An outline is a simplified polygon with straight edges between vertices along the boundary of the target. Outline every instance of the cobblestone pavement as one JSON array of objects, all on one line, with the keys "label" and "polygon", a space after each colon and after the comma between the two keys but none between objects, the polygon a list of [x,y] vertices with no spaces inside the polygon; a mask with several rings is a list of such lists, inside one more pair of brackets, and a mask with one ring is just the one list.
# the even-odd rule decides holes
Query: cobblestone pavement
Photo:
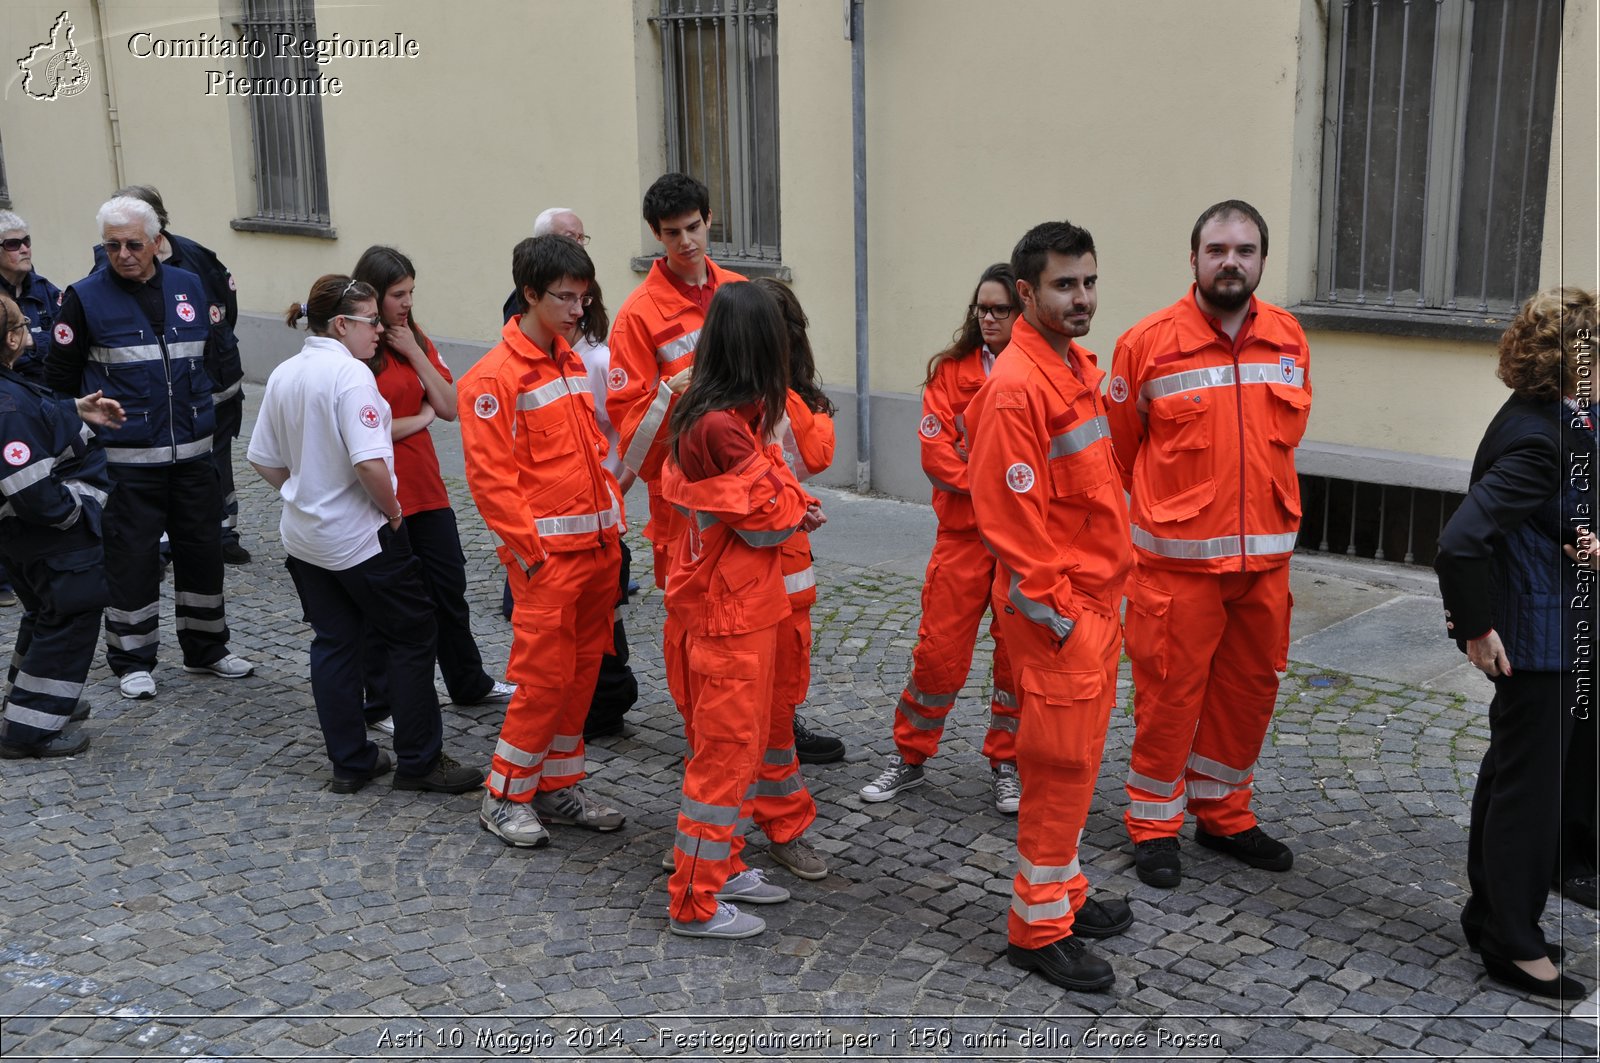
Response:
[{"label": "cobblestone pavement", "polygon": [[[1258,805],[1268,826],[1296,848],[1294,871],[1269,875],[1187,844],[1183,887],[1167,893],[1138,884],[1119,817],[1132,718],[1117,713],[1083,843],[1094,888],[1131,897],[1137,923],[1101,946],[1118,973],[1109,995],[1067,994],[1003,962],[1015,822],[993,811],[982,758],[983,681],[967,686],[928,784],[892,803],[865,805],[856,794],[890,749],[889,713],[907,668],[918,612],[918,581],[837,562],[820,563],[815,666],[808,721],[849,741],[849,761],[806,771],[822,810],[812,836],[833,872],[815,884],[775,871],[795,900],[763,910],[770,929],[749,943],[694,942],[666,934],[664,852],[671,841],[682,743],[659,665],[660,596],[639,596],[629,619],[643,693],[628,735],[591,746],[592,789],[631,811],[626,829],[604,837],[558,827],[548,849],[513,851],[476,826],[476,799],[395,792],[382,780],[354,796],[332,795],[307,681],[307,631],[281,561],[275,499],[241,469],[246,538],[257,559],[226,576],[233,648],[258,664],[245,681],[186,677],[176,668],[170,601],[165,602],[160,696],[148,702],[123,701],[102,662],[92,674],[94,748],[69,762],[5,762],[0,807],[6,869],[0,897],[0,1058],[41,1059],[791,1058],[955,1059],[1136,1058],[1593,1058],[1596,1025],[1486,983],[1455,922],[1462,895],[1467,796],[1486,740],[1483,706],[1378,681],[1293,668],[1258,773]],[[462,512],[480,641],[495,668],[505,662],[510,627],[498,617],[499,575],[481,522]],[[1597,960],[1594,913],[1555,898],[1546,913],[1547,930],[1569,948],[1569,969],[1594,982]],[[496,710],[446,707],[447,749],[485,763],[498,729]],[[751,862],[773,868],[757,839]]]}]

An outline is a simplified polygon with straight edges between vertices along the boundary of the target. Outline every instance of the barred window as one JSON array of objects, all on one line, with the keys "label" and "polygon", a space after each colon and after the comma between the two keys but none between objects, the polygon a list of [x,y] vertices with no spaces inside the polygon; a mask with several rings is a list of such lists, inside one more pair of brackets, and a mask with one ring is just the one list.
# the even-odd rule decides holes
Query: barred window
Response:
[{"label": "barred window", "polygon": [[[275,231],[304,231],[326,236],[330,230],[329,191],[321,96],[315,93],[250,95],[249,99],[256,178],[256,207],[253,218],[235,222],[235,228],[263,228]],[[319,73],[313,55],[276,55],[279,50],[271,45],[279,33],[291,34],[301,42],[316,39],[314,0],[243,0],[242,31],[247,38],[270,43],[261,57],[246,59],[247,76],[284,82],[316,77]]]},{"label": "barred window", "polygon": [[661,0],[655,22],[660,32],[663,60],[667,162],[669,169],[689,174],[707,184],[712,201],[711,248],[713,255],[731,262],[778,262],[780,258],[779,217],[777,36],[776,0]]},{"label": "barred window", "polygon": [[1506,311],[1517,305],[1537,287],[1563,8],[1563,0],[1341,0],[1331,3],[1318,287],[1321,303],[1375,311],[1457,311],[1467,315]]},{"label": "barred window", "polygon": [[8,208],[11,206],[4,162],[3,142],[0,142],[0,207]]}]

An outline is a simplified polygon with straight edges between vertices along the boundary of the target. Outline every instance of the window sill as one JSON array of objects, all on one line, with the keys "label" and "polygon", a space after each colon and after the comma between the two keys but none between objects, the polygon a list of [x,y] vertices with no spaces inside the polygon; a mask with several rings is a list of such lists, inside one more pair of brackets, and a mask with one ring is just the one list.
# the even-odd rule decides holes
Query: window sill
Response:
[{"label": "window sill", "polygon": [[[753,261],[712,257],[717,265],[741,274],[749,278],[769,277],[791,284],[793,280],[792,269],[780,263],[769,261]],[[639,274],[647,273],[662,254],[638,256],[630,260],[630,269]]]},{"label": "window sill", "polygon": [[330,240],[336,239],[337,233],[333,226],[314,223],[256,218],[235,218],[229,224],[234,231],[266,233],[309,237]]},{"label": "window sill", "polygon": [[1512,313],[1469,314],[1458,311],[1405,310],[1365,308],[1347,304],[1339,306],[1322,303],[1300,303],[1287,308],[1299,321],[1303,328],[1345,332],[1477,342],[1495,342],[1512,319]]}]

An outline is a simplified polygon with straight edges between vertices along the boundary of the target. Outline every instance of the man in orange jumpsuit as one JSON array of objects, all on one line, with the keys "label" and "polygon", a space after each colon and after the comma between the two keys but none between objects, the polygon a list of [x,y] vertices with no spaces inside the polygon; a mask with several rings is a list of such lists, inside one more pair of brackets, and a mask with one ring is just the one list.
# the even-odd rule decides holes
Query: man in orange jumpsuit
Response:
[{"label": "man in orange jumpsuit", "polygon": [[584,248],[569,237],[550,235],[523,240],[513,251],[513,274],[524,312],[503,326],[501,342],[460,379],[458,389],[467,480],[476,504],[499,544],[497,554],[507,567],[515,603],[509,677],[516,683],[486,782],[480,824],[511,846],[538,847],[548,843],[547,822],[609,832],[623,826],[623,814],[592,797],[579,784],[585,775],[583,730],[603,653],[612,648],[613,609],[620,563],[621,491],[603,464],[608,447],[597,425],[586,366],[564,339],[584,312],[595,270]]},{"label": "man in orange jumpsuit", "polygon": [[1016,747],[1022,789],[1017,828],[1018,865],[1008,926],[1007,961],[1069,989],[1100,992],[1115,982],[1111,966],[1079,939],[1116,935],[1132,924],[1132,913],[1123,899],[1091,900],[1077,849],[1096,782],[1116,686],[1121,637],[1118,608],[1131,559],[1126,506],[1109,437],[1095,356],[1073,342],[1088,332],[1097,303],[1097,263],[1091,234],[1067,222],[1050,222],[1031,229],[1015,247],[1012,264],[1023,313],[988,380],[966,412],[972,439],[968,479],[979,533],[997,559],[992,605],[1017,678],[1021,714]]},{"label": "man in orange jumpsuit", "polygon": [[1293,453],[1305,429],[1311,400],[1307,338],[1291,314],[1254,297],[1268,250],[1267,224],[1250,204],[1231,199],[1206,209],[1192,229],[1190,262],[1196,283],[1176,304],[1150,315],[1123,335],[1115,349],[1108,413],[1115,447],[1131,497],[1135,563],[1126,616],[1126,639],[1135,688],[1135,735],[1126,787],[1131,802],[1125,816],[1141,881],[1168,889],[1181,882],[1178,834],[1186,808],[1195,815],[1197,843],[1264,870],[1286,871],[1294,860],[1288,847],[1261,831],[1251,807],[1251,781],[1287,658],[1291,606],[1288,568],[1302,514]]}]

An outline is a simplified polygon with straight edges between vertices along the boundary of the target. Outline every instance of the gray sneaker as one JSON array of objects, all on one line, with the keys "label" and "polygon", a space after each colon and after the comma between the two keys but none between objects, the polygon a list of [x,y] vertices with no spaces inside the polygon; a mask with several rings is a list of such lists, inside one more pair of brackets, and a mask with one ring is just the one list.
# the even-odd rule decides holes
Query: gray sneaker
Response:
[{"label": "gray sneaker", "polygon": [[532,801],[533,810],[543,822],[574,826],[604,832],[616,831],[624,825],[625,818],[622,812],[603,803],[589,794],[577,784],[562,789],[537,793]]},{"label": "gray sneaker", "polygon": [[739,901],[751,904],[776,904],[790,899],[791,895],[788,889],[766,882],[764,870],[751,868],[728,879],[723,887],[715,896],[720,901]]},{"label": "gray sneaker", "polygon": [[549,834],[529,804],[496,797],[486,790],[480,811],[480,824],[482,828],[498,836],[505,844],[515,847],[538,848],[549,844]]},{"label": "gray sneaker", "polygon": [[996,810],[1006,814],[1016,814],[1020,806],[1022,789],[1016,765],[1011,763],[1002,763],[993,769],[992,792]]},{"label": "gray sneaker", "polygon": [[889,763],[879,776],[860,790],[861,797],[868,802],[881,802],[890,800],[903,791],[922,784],[925,780],[923,766],[910,764],[897,754],[891,758]]},{"label": "gray sneaker", "polygon": [[760,917],[740,912],[734,904],[719,903],[715,914],[708,920],[702,922],[669,920],[669,931],[682,936],[709,938],[736,939],[751,937],[764,931],[766,924]]},{"label": "gray sneaker", "polygon": [[771,857],[798,877],[808,880],[818,880],[826,877],[828,873],[827,866],[815,849],[802,837],[797,837],[786,843],[770,843],[768,849]]}]

